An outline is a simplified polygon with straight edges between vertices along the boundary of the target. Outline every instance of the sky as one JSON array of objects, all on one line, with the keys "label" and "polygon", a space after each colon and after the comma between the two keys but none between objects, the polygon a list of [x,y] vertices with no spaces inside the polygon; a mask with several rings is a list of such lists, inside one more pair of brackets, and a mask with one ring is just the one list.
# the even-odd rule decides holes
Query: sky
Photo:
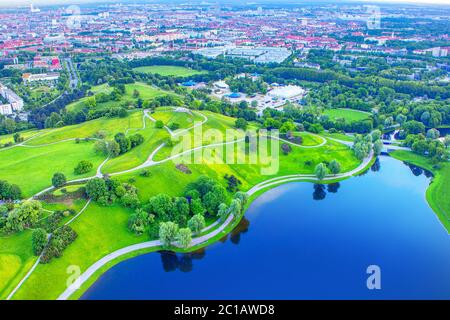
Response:
[{"label": "sky", "polygon": [[[6,7],[4,6],[16,7],[22,5],[30,5],[31,2],[37,6],[45,4],[65,4],[63,5],[72,4],[88,3],[103,2],[127,2],[127,0],[122,1],[118,0],[117,1],[111,0],[0,0],[0,6]],[[450,0],[352,0],[357,2],[388,3],[416,3],[439,4],[443,4],[450,5]],[[219,2],[224,3],[228,2],[225,0],[219,0]],[[335,0],[331,0],[328,2],[340,2]],[[271,2],[267,0],[263,0],[262,3],[267,2]],[[152,1],[151,0],[147,2],[158,2],[158,0]],[[290,4],[295,1],[289,0]],[[299,3],[306,1],[299,0]],[[170,0],[165,0],[165,2],[170,2]],[[211,2],[216,2],[213,0],[211,0]],[[189,3],[189,0],[185,1]],[[344,2],[349,2],[348,0]],[[258,0],[255,2],[259,2]]]}]

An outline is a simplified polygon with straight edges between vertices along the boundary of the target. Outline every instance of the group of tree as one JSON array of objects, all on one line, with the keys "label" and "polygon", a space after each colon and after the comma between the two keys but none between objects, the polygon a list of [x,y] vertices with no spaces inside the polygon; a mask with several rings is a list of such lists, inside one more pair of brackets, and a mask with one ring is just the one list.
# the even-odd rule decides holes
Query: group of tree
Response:
[{"label": "group of tree", "polygon": [[336,175],[341,172],[341,166],[339,162],[335,159],[331,160],[333,161],[327,162],[322,162],[316,165],[314,172],[316,176],[319,181],[323,180],[328,173],[330,173],[334,175]]},{"label": "group of tree", "polygon": [[22,194],[20,187],[14,184],[10,184],[10,183],[4,180],[0,180],[0,200],[6,201],[10,201],[17,200],[21,198]]},{"label": "group of tree", "polygon": [[138,133],[128,136],[121,132],[119,132],[114,136],[114,140],[107,141],[103,140],[97,141],[94,148],[97,153],[101,153],[112,157],[116,157],[127,152],[132,149],[140,145],[144,142],[144,137]]},{"label": "group of tree", "polygon": [[239,92],[244,93],[250,95],[258,93],[265,94],[267,93],[267,85],[263,80],[259,79],[254,80],[253,78],[249,77],[237,77],[239,78],[234,78],[226,80],[226,82],[229,86],[230,90],[233,92]]},{"label": "group of tree", "polygon": [[414,153],[431,158],[433,163],[437,163],[448,159],[448,155],[446,149],[450,144],[450,139],[445,137],[443,142],[437,140],[438,135],[431,128],[425,136],[423,133],[415,134],[409,134],[403,142],[403,146],[410,147]]},{"label": "group of tree", "polygon": [[122,183],[114,179],[107,177],[102,178],[97,178],[91,179],[87,182],[86,187],[86,193],[88,197],[102,205],[110,205],[116,202],[118,202],[124,206],[134,209],[140,207],[140,201],[137,195],[137,189],[133,185],[126,183]]},{"label": "group of tree", "polygon": [[38,222],[42,215],[42,206],[40,202],[33,200],[29,200],[12,206],[0,205],[0,229],[2,232],[9,233],[22,231],[26,228],[35,226]]}]

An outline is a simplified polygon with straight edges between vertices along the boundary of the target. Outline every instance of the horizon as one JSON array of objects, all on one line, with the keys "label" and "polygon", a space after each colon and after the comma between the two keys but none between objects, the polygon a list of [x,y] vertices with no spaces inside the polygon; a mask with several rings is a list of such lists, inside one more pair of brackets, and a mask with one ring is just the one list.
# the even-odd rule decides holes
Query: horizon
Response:
[{"label": "horizon", "polygon": [[[199,0],[190,1],[174,0],[125,0],[121,1],[111,0],[36,0],[30,0],[0,0],[0,8],[16,8],[33,5],[40,6],[71,5],[75,5],[79,4],[81,5],[101,3],[141,3],[145,2],[149,4],[164,3],[170,4],[171,3],[187,3],[206,2]],[[405,5],[443,5],[450,6],[450,2],[447,0],[393,0],[395,1],[387,0],[347,0],[343,1],[329,0],[323,0],[307,1],[301,0],[291,1],[287,0],[287,1],[278,2],[276,3],[289,4],[303,4],[307,2],[310,4],[331,3],[338,3],[343,4],[354,3],[394,5],[402,4]],[[257,1],[248,1],[244,3],[248,5],[253,4],[270,4],[274,2],[273,0],[261,0]],[[210,3],[236,4],[236,1],[218,0],[220,1],[211,1]]]}]

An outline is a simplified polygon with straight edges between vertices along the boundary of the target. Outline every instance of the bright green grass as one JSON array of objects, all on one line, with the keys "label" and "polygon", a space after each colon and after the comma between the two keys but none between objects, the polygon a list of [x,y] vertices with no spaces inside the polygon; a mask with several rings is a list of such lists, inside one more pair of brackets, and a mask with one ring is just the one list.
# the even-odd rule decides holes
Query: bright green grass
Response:
[{"label": "bright green grass", "polygon": [[193,113],[192,114],[185,112],[176,112],[171,108],[158,108],[152,115],[153,118],[157,120],[161,120],[166,126],[170,127],[170,125],[174,123],[178,123],[180,129],[188,128],[193,126],[195,122],[199,122],[203,121],[203,118],[197,114]]},{"label": "bright green grass", "polygon": [[314,146],[319,145],[323,142],[323,138],[320,137],[306,132],[293,132],[294,136],[301,136],[302,138],[302,146]]},{"label": "bright green grass", "polygon": [[5,236],[0,236],[0,299],[4,300],[7,296],[21,280],[32,266],[36,259],[33,254],[31,244],[31,231],[27,230],[16,234]]},{"label": "bright green grass", "polygon": [[66,194],[61,191],[64,189],[65,189],[67,194],[68,193],[69,193],[77,191],[80,187],[80,185],[67,185],[69,186],[65,186],[54,191],[53,190],[53,195],[58,196],[60,196]]},{"label": "bright green grass", "polygon": [[349,142],[353,142],[354,141],[354,137],[353,136],[349,136],[342,133],[334,133],[324,132],[319,135],[321,135],[325,137],[328,137],[340,140]]},{"label": "bright green grass", "polygon": [[60,258],[56,258],[48,264],[40,264],[19,290],[13,298],[16,299],[56,299],[66,288],[66,280],[71,275],[67,273],[67,268],[71,265],[78,265],[83,273],[93,263],[107,254],[116,250],[132,244],[142,242],[148,239],[146,235],[139,237],[128,231],[127,226],[128,217],[133,212],[117,205],[106,207],[102,207],[95,203],[91,203],[87,209],[70,226],[79,234],[74,243],[68,246]]},{"label": "bright green grass", "polygon": [[413,153],[408,151],[401,150],[397,150],[391,153],[392,157],[419,166],[432,172],[434,177],[426,192],[426,198],[430,206],[437,215],[439,219],[450,234],[450,163],[446,162],[440,164],[441,169],[437,169],[430,161],[430,159]]},{"label": "bright green grass", "polygon": [[164,76],[169,76],[186,77],[199,74],[205,73],[205,72],[192,69],[184,67],[176,66],[163,65],[160,65],[156,66],[146,66],[134,68],[133,70],[140,72],[158,74]]},{"label": "bright green grass", "polygon": [[[144,201],[148,200],[151,196],[163,192],[173,195],[181,194],[187,184],[201,175],[206,175],[221,182],[225,185],[225,181],[222,177],[226,174],[233,174],[242,181],[241,190],[247,190],[254,185],[265,180],[278,176],[293,174],[313,174],[315,166],[321,162],[335,159],[339,161],[342,168],[342,172],[349,171],[357,167],[360,162],[349,148],[341,144],[335,142],[329,141],[324,146],[316,148],[303,148],[293,146],[291,154],[284,156],[279,149],[279,169],[272,174],[266,175],[262,174],[261,167],[268,168],[270,164],[269,159],[271,160],[270,151],[268,157],[260,157],[260,164],[224,164],[186,164],[193,174],[186,174],[176,169],[176,163],[172,161],[168,161],[158,165],[146,168],[150,173],[150,177],[141,177],[138,173],[134,172],[116,177],[123,181],[129,181],[131,178],[135,180],[133,184],[137,186],[140,191],[139,196]],[[155,188],[154,181],[158,181],[158,188]],[[191,156],[185,159],[193,160]]]},{"label": "bright green grass", "polygon": [[[234,140],[236,138],[232,136],[227,137],[226,132],[227,129],[234,129],[235,119],[227,116],[207,111],[201,111],[208,119],[204,124],[176,137],[175,141],[177,146],[180,142],[188,149],[217,142]],[[175,147],[165,146],[155,155],[154,160],[159,161],[168,158],[172,153]],[[243,133],[236,130],[232,130],[237,134],[237,138],[243,138]]]},{"label": "bright green grass", "polygon": [[342,118],[349,122],[364,120],[369,118],[370,114],[368,113],[356,110],[344,108],[339,108],[337,109],[328,109],[324,110],[323,114],[327,115],[333,120],[342,119]]},{"label": "bright green grass", "polygon": [[145,118],[146,124],[146,128],[142,130],[130,130],[129,134],[133,134],[138,133],[142,134],[144,138],[144,142],[140,145],[121,155],[115,158],[110,159],[104,166],[101,172],[108,173],[118,172],[135,167],[145,162],[154,149],[155,149],[164,142],[162,141],[169,136],[168,132],[164,129],[156,129],[150,119]]},{"label": "bright green grass", "polygon": [[5,180],[11,183],[16,184],[21,188],[24,197],[28,197],[52,185],[50,180],[55,172],[63,172],[68,180],[95,175],[95,170],[83,175],[74,175],[74,169],[80,160],[89,160],[96,169],[104,159],[104,156],[96,154],[93,147],[93,141],[76,143],[73,141],[68,141],[46,146],[33,148],[23,147],[16,147],[8,150],[0,151],[0,180]]},{"label": "bright green grass", "polygon": [[[39,266],[14,297],[14,299],[56,299],[66,287],[65,283],[69,275],[66,271],[69,265],[79,265],[82,272],[96,261],[114,250],[136,243],[148,240],[148,235],[138,237],[128,231],[127,226],[128,217],[132,211],[117,205],[109,207],[102,207],[95,203],[91,203],[87,210],[70,225],[77,231],[79,238],[65,250],[62,257],[54,260],[48,264]],[[348,147],[330,141],[322,147],[309,149],[294,146],[292,151],[289,155],[285,156],[280,153],[280,163],[279,170],[269,175],[261,175],[261,167],[266,165],[234,164],[196,164],[187,166],[192,170],[192,174],[186,174],[176,169],[172,161],[146,168],[150,171],[150,177],[141,177],[137,171],[124,175],[116,176],[120,181],[127,181],[132,178],[139,191],[139,196],[144,202],[153,195],[163,192],[176,196],[182,194],[187,184],[201,175],[205,174],[225,185],[224,174],[233,174],[242,181],[241,190],[247,190],[255,184],[275,176],[299,173],[312,173],[316,164],[322,161],[329,161],[336,159],[341,162],[342,170],[347,171],[356,167],[359,162]],[[234,125],[234,119],[220,115],[205,112],[210,119],[208,124],[209,128],[215,128],[220,132]],[[307,164],[305,160],[310,160],[312,164]],[[269,156],[261,158],[266,161]]]},{"label": "bright green grass", "polygon": [[[171,94],[158,88],[151,86],[141,82],[137,82],[132,84],[125,84],[125,94],[121,96],[120,101],[110,101],[99,103],[98,101],[95,109],[100,110],[118,106],[124,103],[132,103],[137,101],[137,98],[133,97],[134,90],[139,91],[139,98],[146,100],[150,100],[156,97],[168,94]],[[66,109],[70,111],[79,111],[83,109],[86,101],[89,97],[84,97],[66,106]],[[109,94],[113,89],[106,84],[102,84],[104,85],[95,86],[90,89],[95,95],[99,93],[104,93]]]},{"label": "bright green grass", "polygon": [[[33,130],[29,130],[18,132],[23,139],[26,140],[35,135],[38,133],[38,130],[32,129]],[[9,134],[7,135],[0,135],[0,145],[5,144],[10,142],[14,143],[14,140],[13,135],[15,134]]]},{"label": "bright green grass", "polygon": [[[69,111],[74,111],[76,112],[82,110],[84,106],[84,104],[89,97],[85,97],[78,100],[67,105],[66,108]],[[113,90],[114,89],[107,84],[102,84],[93,87],[89,90],[95,95],[101,93],[108,94],[112,92]],[[102,106],[103,105],[99,102],[98,106],[99,110]]]},{"label": "bright green grass", "polygon": [[142,123],[143,111],[134,111],[124,118],[106,118],[104,117],[90,121],[75,125],[67,126],[47,131],[43,134],[27,142],[27,145],[38,145],[56,142],[66,139],[92,137],[97,131],[103,131],[107,133],[107,138],[112,138],[116,133],[125,131],[130,128],[142,128]]}]

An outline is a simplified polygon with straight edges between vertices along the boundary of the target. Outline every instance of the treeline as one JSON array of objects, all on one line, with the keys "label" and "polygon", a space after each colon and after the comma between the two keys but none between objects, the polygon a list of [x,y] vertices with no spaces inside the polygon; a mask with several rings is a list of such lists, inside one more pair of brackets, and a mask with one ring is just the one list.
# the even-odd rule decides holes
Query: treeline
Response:
[{"label": "treeline", "polygon": [[[33,124],[36,128],[41,129],[45,127],[45,122],[47,118],[53,113],[58,113],[66,107],[70,103],[85,96],[85,89],[76,89],[71,92],[66,92],[62,94],[59,98],[43,107],[34,109],[29,113],[28,121]],[[85,121],[78,115],[73,115],[73,123],[69,124],[77,123]]]},{"label": "treeline", "polygon": [[300,80],[318,82],[322,83],[335,80],[340,84],[350,87],[358,87],[362,84],[378,87],[387,87],[392,89],[396,92],[410,95],[414,97],[425,96],[435,99],[435,98],[444,99],[450,98],[450,88],[446,87],[434,86],[419,82],[411,81],[403,81],[393,80],[375,76],[362,77],[358,76],[353,78],[333,71],[325,70],[326,71],[303,68],[297,68],[279,67],[281,68],[268,69],[264,74],[264,80],[270,83],[275,82],[283,82],[283,80]]}]

